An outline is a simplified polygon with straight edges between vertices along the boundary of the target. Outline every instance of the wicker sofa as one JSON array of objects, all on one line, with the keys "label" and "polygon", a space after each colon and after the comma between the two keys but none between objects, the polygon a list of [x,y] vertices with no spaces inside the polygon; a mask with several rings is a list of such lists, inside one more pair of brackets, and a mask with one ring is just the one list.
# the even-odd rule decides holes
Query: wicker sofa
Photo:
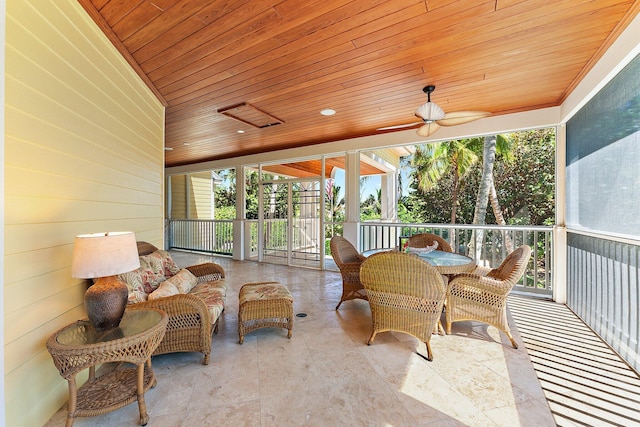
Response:
[{"label": "wicker sofa", "polygon": [[138,242],[138,251],[140,256],[141,266],[138,270],[122,274],[117,277],[129,287],[129,304],[127,309],[139,309],[158,308],[170,315],[165,336],[153,355],[177,352],[200,352],[204,354],[203,364],[208,364],[210,359],[212,336],[217,331],[219,318],[224,310],[226,295],[225,273],[223,267],[214,263],[206,263],[179,269],[167,251],[160,250],[147,242]]}]

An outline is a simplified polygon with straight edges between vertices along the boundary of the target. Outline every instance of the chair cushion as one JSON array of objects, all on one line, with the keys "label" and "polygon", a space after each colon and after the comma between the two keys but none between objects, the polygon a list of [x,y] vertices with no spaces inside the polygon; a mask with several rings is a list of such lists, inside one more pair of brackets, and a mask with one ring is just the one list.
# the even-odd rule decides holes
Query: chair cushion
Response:
[{"label": "chair cushion", "polygon": [[243,305],[245,303],[250,301],[267,300],[278,300],[282,299],[293,302],[293,298],[289,290],[283,284],[272,282],[274,283],[246,284],[241,288],[239,296],[239,305]]},{"label": "chair cushion", "polygon": [[174,284],[167,280],[161,283],[155,291],[148,295],[148,300],[152,300],[179,294],[180,292],[178,288]]},{"label": "chair cushion", "polygon": [[216,321],[223,311],[226,301],[226,284],[224,279],[219,280],[199,283],[190,291],[190,294],[197,296],[205,302],[211,317],[212,322]]}]

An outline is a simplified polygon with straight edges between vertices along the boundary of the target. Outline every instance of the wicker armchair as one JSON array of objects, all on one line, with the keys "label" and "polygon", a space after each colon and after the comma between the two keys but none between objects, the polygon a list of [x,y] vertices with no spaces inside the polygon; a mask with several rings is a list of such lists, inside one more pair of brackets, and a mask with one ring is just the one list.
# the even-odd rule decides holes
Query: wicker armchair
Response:
[{"label": "wicker armchair", "polygon": [[367,295],[360,280],[360,268],[366,257],[359,253],[355,248],[348,240],[341,236],[333,236],[330,242],[331,254],[341,273],[343,281],[343,290],[341,298],[336,308],[337,311],[343,301],[354,299],[362,299],[367,300]]},{"label": "wicker armchair", "polygon": [[517,349],[518,345],[512,336],[508,324],[506,311],[507,299],[509,293],[525,272],[532,251],[529,246],[524,245],[518,248],[506,257],[499,267],[490,270],[478,269],[472,273],[456,275],[449,284],[447,291],[447,304],[446,313],[447,333],[451,334],[451,324],[458,321],[473,320],[479,321],[493,326],[505,333],[511,342],[513,347]]},{"label": "wicker armchair", "polygon": [[436,269],[427,262],[409,254],[398,252],[386,252],[370,256],[363,264],[361,270],[361,280],[367,292],[372,315],[373,329],[368,345],[372,342],[378,332],[393,331],[407,333],[426,343],[428,361],[433,360],[430,339],[441,317],[446,291],[446,280]]},{"label": "wicker armchair", "polygon": [[[218,319],[212,324],[208,308],[202,298],[191,294],[179,294],[171,296],[129,305],[126,309],[144,309],[153,308],[162,310],[168,314],[169,320],[164,338],[153,354],[154,355],[177,352],[200,352],[204,354],[203,364],[207,365],[209,363],[212,344],[212,334],[218,331]],[[213,263],[204,263],[185,268],[198,278],[198,284],[222,279],[226,276],[224,270],[220,265]],[[140,256],[151,254],[158,248],[146,242],[138,242],[138,251]]]},{"label": "wicker armchair", "polygon": [[435,249],[446,252],[453,252],[453,251],[450,245],[446,240],[439,236],[434,234],[428,233],[423,233],[410,236],[406,244],[410,247],[421,248],[425,248],[429,246],[432,246],[434,241],[438,241],[438,247]]}]

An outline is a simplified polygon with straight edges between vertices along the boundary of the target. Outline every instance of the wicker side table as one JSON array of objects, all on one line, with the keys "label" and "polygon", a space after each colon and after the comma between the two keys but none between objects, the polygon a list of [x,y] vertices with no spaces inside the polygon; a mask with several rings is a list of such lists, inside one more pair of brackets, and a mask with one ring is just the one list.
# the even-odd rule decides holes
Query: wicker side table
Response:
[{"label": "wicker side table", "polygon": [[283,285],[277,282],[259,282],[257,283],[249,283],[242,286],[239,293],[239,302],[238,323],[239,343],[242,344],[244,339],[245,334],[254,330],[267,327],[280,327],[288,329],[287,337],[291,339],[293,324],[293,297],[287,288]]},{"label": "wicker side table", "polygon": [[[61,376],[69,382],[69,397],[66,426],[71,427],[75,417],[85,417],[99,415],[121,408],[137,400],[139,408],[141,425],[146,425],[149,419],[143,394],[157,383],[151,365],[151,355],[164,336],[168,319],[167,314],[159,310],[132,310],[126,312],[119,327],[106,331],[98,332],[85,320],[75,322],[54,333],[47,341],[47,347]],[[95,366],[112,362],[127,362],[133,364],[136,368],[124,368],[120,367],[102,375],[96,376]],[[79,389],[76,385],[76,374],[89,368],[89,379]]]}]

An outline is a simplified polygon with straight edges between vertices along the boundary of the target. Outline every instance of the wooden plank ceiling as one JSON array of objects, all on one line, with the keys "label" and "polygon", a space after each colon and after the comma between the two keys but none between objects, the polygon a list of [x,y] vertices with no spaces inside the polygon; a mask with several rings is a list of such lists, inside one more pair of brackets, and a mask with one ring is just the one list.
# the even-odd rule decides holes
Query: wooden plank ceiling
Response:
[{"label": "wooden plank ceiling", "polygon": [[[413,111],[427,100],[422,88],[429,83],[437,86],[431,98],[446,111],[481,110],[497,115],[559,105],[640,10],[639,0],[188,0],[78,0],[166,107],[166,158],[167,167],[377,134],[378,128],[414,122]],[[248,123],[218,112],[232,106],[246,104]],[[321,109],[335,109],[334,116],[320,116]]]}]

